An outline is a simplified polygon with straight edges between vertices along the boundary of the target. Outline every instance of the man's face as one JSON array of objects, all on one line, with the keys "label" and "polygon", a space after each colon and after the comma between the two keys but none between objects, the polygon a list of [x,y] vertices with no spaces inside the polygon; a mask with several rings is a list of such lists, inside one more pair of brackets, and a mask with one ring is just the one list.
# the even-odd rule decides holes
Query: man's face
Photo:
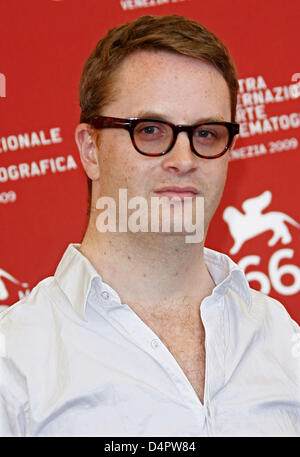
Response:
[{"label": "man's face", "polygon": [[[161,51],[139,51],[125,58],[117,72],[117,77],[114,89],[114,100],[102,110],[101,115],[121,118],[138,117],[158,118],[177,124],[194,124],[207,119],[219,121],[231,121],[231,110],[229,89],[223,76],[211,65],[192,58]],[[100,133],[98,156],[100,178],[98,183],[96,199],[103,196],[113,197],[117,203],[119,188],[128,189],[128,199],[137,196],[145,197],[150,207],[150,198],[158,195],[157,190],[166,186],[194,186],[205,200],[205,234],[209,223],[219,203],[225,183],[228,163],[228,155],[209,160],[198,157],[191,151],[187,132],[180,133],[172,150],[164,156],[156,157],[149,157],[139,154],[132,145],[128,131],[121,129],[103,129]]]}]

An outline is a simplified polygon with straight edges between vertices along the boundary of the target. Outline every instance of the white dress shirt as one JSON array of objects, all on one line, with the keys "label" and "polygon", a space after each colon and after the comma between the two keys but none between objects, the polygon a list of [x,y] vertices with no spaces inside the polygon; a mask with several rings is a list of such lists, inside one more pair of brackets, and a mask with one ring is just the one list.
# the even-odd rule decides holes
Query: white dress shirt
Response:
[{"label": "white dress shirt", "polygon": [[202,300],[200,311],[205,331],[206,358],[204,404],[202,404],[184,373],[172,355],[156,334],[137,316],[127,304],[122,304],[117,292],[104,282],[91,264],[77,249],[78,245],[69,245],[54,275],[40,282],[29,295],[0,314],[0,436],[129,436],[133,437],[262,436],[300,436],[300,355],[295,348],[300,334],[299,326],[292,320],[285,309],[278,301],[250,288],[243,272],[227,255],[205,248],[205,262],[216,285],[211,295]]}]

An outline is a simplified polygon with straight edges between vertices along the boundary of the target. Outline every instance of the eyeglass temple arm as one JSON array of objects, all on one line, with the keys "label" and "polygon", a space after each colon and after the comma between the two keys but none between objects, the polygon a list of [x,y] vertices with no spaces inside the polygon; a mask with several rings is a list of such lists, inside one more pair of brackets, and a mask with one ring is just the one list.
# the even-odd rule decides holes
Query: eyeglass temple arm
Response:
[{"label": "eyeglass temple arm", "polygon": [[103,117],[99,116],[99,117],[92,118],[87,122],[89,123],[96,128],[130,128],[131,126],[131,122],[130,120],[126,120],[119,118]]}]

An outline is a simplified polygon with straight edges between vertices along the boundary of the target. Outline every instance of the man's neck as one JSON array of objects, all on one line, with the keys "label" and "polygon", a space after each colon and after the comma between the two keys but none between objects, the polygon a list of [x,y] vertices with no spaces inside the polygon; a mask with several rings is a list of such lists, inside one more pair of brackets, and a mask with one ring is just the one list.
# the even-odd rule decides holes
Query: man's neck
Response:
[{"label": "man's neck", "polygon": [[215,284],[212,279],[204,262],[203,243],[191,244],[185,243],[183,235],[143,233],[100,233],[93,229],[93,225],[90,224],[80,248],[81,253],[87,257],[101,276],[104,282],[111,286],[119,295],[122,302],[133,305],[137,304],[144,307],[170,306],[172,303],[177,304],[191,302],[199,305],[206,296],[210,295]]}]

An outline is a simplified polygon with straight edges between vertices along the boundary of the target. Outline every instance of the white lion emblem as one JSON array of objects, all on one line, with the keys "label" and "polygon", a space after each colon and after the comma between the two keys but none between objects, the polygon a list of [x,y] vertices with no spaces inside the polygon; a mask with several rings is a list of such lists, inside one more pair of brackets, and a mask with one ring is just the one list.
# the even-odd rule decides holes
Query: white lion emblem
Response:
[{"label": "white lion emblem", "polygon": [[273,235],[268,242],[268,246],[274,246],[280,239],[283,244],[287,244],[291,242],[292,238],[286,223],[287,222],[300,229],[300,224],[284,213],[276,211],[272,211],[262,215],[262,212],[270,203],[272,199],[272,193],[267,190],[260,195],[246,200],[242,203],[242,208],[245,214],[232,206],[227,207],[223,213],[223,219],[228,224],[230,232],[234,240],[234,244],[230,251],[230,254],[236,254],[245,242],[250,239],[269,230],[273,230]]}]

